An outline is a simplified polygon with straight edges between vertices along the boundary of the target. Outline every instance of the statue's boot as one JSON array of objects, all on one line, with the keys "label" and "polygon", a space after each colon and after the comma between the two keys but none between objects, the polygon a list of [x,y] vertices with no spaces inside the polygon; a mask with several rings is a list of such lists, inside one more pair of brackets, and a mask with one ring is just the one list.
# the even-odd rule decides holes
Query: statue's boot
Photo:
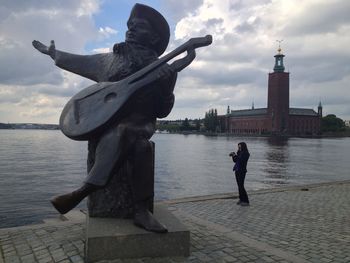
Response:
[{"label": "statue's boot", "polygon": [[156,220],[151,212],[147,209],[147,205],[144,203],[140,203],[142,204],[136,204],[135,206],[134,223],[135,225],[145,229],[145,230],[158,233],[164,233],[168,232],[167,228],[162,224]]},{"label": "statue's boot", "polygon": [[83,185],[83,186],[76,190],[72,192],[67,194],[61,195],[55,197],[50,200],[52,204],[56,209],[59,213],[64,214],[68,212],[78,205],[83,199],[91,193],[98,189],[97,187],[91,184],[86,184]]}]

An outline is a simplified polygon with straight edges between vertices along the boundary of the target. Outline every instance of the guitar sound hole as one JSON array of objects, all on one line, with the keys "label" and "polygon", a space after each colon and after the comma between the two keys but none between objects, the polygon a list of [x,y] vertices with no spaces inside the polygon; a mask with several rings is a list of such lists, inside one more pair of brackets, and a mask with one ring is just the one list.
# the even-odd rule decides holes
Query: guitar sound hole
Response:
[{"label": "guitar sound hole", "polygon": [[116,93],[112,92],[108,94],[107,94],[104,99],[105,102],[109,102],[115,99],[117,95]]}]

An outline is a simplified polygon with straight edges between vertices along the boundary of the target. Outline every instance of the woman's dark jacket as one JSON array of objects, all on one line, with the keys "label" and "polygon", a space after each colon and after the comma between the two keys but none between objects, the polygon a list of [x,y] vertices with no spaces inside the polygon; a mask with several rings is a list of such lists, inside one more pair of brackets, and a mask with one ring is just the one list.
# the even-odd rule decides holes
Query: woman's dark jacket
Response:
[{"label": "woman's dark jacket", "polygon": [[250,156],[249,152],[247,151],[238,151],[236,155],[232,156],[232,159],[235,164],[233,168],[233,171],[235,171],[239,173],[246,173],[247,171],[246,166],[247,168],[247,163]]}]

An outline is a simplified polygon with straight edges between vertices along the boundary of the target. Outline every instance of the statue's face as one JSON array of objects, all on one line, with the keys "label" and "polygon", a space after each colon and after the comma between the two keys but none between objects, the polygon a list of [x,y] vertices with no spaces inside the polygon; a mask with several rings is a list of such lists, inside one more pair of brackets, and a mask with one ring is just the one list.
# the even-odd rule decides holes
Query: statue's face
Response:
[{"label": "statue's face", "polygon": [[125,40],[127,42],[140,44],[146,46],[150,46],[155,43],[154,42],[156,37],[156,35],[150,24],[147,20],[138,18],[132,18],[134,19],[129,19],[128,24],[127,22],[128,29],[126,33]]}]

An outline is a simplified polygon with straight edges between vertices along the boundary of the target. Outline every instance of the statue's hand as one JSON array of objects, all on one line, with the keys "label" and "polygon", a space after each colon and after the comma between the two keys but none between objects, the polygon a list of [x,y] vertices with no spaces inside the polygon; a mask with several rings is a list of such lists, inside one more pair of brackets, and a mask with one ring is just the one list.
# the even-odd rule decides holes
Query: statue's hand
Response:
[{"label": "statue's hand", "polygon": [[55,44],[53,40],[51,42],[49,47],[48,47],[40,42],[41,41],[34,40],[32,43],[32,44],[36,50],[37,49],[40,52],[44,54],[48,55],[53,59],[55,59],[56,50],[55,48]]},{"label": "statue's hand", "polygon": [[162,86],[162,88],[161,90],[163,95],[167,96],[172,95],[175,85],[176,77],[177,73],[175,69],[169,65],[167,64],[163,64],[159,69],[158,74],[158,78]]},{"label": "statue's hand", "polygon": [[163,81],[168,80],[175,74],[175,71],[170,65],[166,64],[165,64],[161,66],[158,72],[158,79],[163,80]]}]

